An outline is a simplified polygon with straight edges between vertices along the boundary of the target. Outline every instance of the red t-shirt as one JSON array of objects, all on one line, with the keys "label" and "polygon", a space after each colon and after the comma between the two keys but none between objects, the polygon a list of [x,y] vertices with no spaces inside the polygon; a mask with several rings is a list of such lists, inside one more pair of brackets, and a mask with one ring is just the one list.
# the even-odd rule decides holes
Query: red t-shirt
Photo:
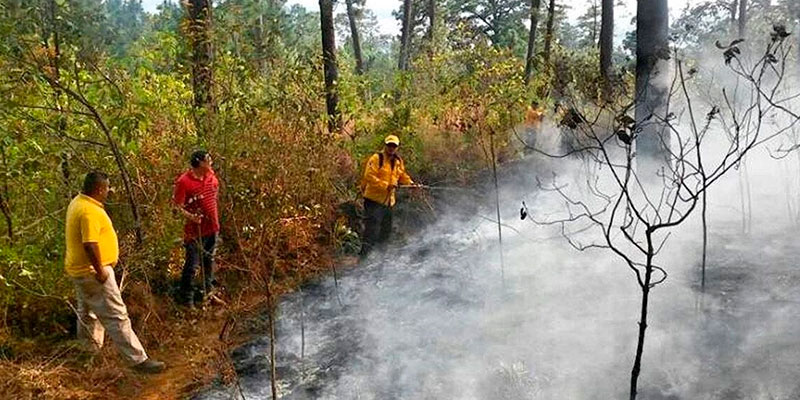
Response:
[{"label": "red t-shirt", "polygon": [[[219,232],[220,228],[218,214],[218,198],[219,182],[212,170],[202,178],[196,178],[190,169],[182,174],[176,179],[173,199],[174,203],[192,213],[202,215],[202,219],[199,229],[201,236],[205,237]],[[198,238],[198,225],[187,219],[184,229],[184,240],[188,241]]]}]

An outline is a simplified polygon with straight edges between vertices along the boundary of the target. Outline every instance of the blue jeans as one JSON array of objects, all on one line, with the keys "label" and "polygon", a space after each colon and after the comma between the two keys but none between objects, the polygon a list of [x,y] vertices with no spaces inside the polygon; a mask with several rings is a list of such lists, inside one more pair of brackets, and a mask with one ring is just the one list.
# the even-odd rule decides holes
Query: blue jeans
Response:
[{"label": "blue jeans", "polygon": [[215,250],[216,252],[217,233],[192,240],[184,243],[185,253],[185,262],[182,273],[180,285],[180,294],[190,300],[192,293],[192,282],[196,271],[200,263],[202,263],[204,284],[203,289],[209,289],[216,283],[213,273]]}]

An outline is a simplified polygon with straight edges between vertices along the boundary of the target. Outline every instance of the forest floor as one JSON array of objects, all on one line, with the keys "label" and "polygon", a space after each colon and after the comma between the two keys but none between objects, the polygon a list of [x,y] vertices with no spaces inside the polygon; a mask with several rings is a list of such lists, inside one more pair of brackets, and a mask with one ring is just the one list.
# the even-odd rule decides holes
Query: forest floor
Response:
[{"label": "forest floor", "polygon": [[[276,329],[280,344],[278,366],[282,399],[329,398],[373,398],[424,398],[423,393],[433,393],[430,398],[462,398],[450,384],[464,369],[474,373],[466,378],[467,392],[480,387],[477,397],[498,399],[555,398],[571,389],[567,381],[589,386],[606,376],[595,397],[585,393],[564,398],[585,399],[622,398],[625,387],[606,387],[625,380],[626,352],[614,352],[609,365],[602,351],[594,371],[577,361],[568,365],[556,355],[525,340],[515,341],[506,334],[523,331],[558,350],[570,343],[584,344],[574,336],[586,336],[553,321],[571,321],[581,326],[618,321],[631,322],[621,313],[553,313],[545,302],[534,303],[547,312],[530,311],[537,283],[559,276],[545,272],[516,275],[509,269],[509,295],[495,303],[491,294],[499,291],[474,282],[485,282],[490,275],[478,253],[492,253],[471,242],[451,242],[432,233],[433,241],[419,240],[399,248],[384,259],[341,274],[337,289],[328,281],[317,282],[283,298]],[[800,284],[797,262],[800,246],[784,231],[747,237],[723,226],[713,238],[705,294],[701,293],[696,275],[690,284],[677,272],[674,285],[689,284],[677,292],[679,306],[669,303],[662,294],[653,305],[654,313],[646,371],[641,386],[641,397],[654,400],[697,399],[721,400],[773,398],[790,400],[800,398],[796,375],[800,358],[797,335],[800,301],[796,289]],[[202,400],[229,399],[242,392],[246,398],[269,398],[268,339],[263,334],[231,352],[239,381],[198,391]],[[494,358],[535,360],[518,375],[494,374],[475,344],[491,349]],[[503,304],[515,318],[504,318],[502,312],[476,319],[488,304]],[[305,359],[300,352],[301,317],[305,319]],[[469,356],[478,351],[477,362]]]},{"label": "forest floor", "polygon": [[[224,384],[233,384],[236,376],[229,359],[230,350],[267,331],[262,320],[255,316],[262,315],[268,301],[264,292],[248,291],[233,299],[227,298],[228,304],[207,304],[202,308],[173,310],[157,329],[164,332],[147,332],[148,336],[162,338],[156,345],[147,347],[148,355],[167,364],[167,369],[161,374],[147,375],[134,372],[124,364],[109,340],[100,353],[89,353],[77,340],[49,343],[38,341],[15,344],[17,352],[30,354],[21,361],[0,361],[0,390],[3,399],[56,399],[60,400],[123,399],[167,400],[183,399],[200,389],[212,384],[215,379]],[[351,256],[336,261],[340,267],[354,266],[357,262]],[[138,332],[141,337],[145,332]]]}]

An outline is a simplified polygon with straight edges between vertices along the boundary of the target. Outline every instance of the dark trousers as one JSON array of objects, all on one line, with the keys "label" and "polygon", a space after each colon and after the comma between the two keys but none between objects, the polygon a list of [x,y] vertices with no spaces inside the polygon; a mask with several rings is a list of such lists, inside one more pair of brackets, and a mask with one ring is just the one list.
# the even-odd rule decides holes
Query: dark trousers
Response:
[{"label": "dark trousers", "polygon": [[392,208],[365,198],[364,201],[364,233],[362,239],[362,245],[361,254],[366,255],[374,246],[387,242],[391,234],[392,224]]},{"label": "dark trousers", "polygon": [[214,261],[217,239],[217,234],[211,235],[199,238],[184,243],[185,253],[185,262],[182,273],[180,285],[181,295],[187,297],[192,296],[192,282],[197,269],[200,263],[202,263],[204,283],[204,288],[210,289],[215,282],[213,274]]}]

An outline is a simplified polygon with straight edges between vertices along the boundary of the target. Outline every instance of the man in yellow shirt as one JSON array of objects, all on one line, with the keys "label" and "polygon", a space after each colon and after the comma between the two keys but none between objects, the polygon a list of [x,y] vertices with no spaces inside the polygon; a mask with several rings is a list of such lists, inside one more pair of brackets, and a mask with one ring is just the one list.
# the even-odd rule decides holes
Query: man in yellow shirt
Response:
[{"label": "man in yellow shirt", "polygon": [[76,289],[78,321],[78,337],[89,341],[96,350],[103,345],[106,330],[123,357],[129,362],[134,370],[147,373],[159,373],[165,369],[164,363],[149,359],[137,336],[134,332],[114,274],[113,266],[118,262],[119,252],[117,236],[110,219],[103,206],[109,192],[109,180],[107,175],[101,172],[92,172],[86,175],[81,193],[72,200],[67,208],[65,238],[66,242],[65,269],[68,276],[72,279]]},{"label": "man in yellow shirt", "polygon": [[390,135],[385,138],[383,151],[372,155],[367,161],[361,185],[364,201],[365,227],[362,242],[361,256],[365,256],[375,245],[386,242],[390,236],[392,225],[392,209],[396,201],[395,196],[396,188],[400,185],[415,185],[411,177],[407,174],[403,160],[397,153],[400,143],[399,137]]}]

